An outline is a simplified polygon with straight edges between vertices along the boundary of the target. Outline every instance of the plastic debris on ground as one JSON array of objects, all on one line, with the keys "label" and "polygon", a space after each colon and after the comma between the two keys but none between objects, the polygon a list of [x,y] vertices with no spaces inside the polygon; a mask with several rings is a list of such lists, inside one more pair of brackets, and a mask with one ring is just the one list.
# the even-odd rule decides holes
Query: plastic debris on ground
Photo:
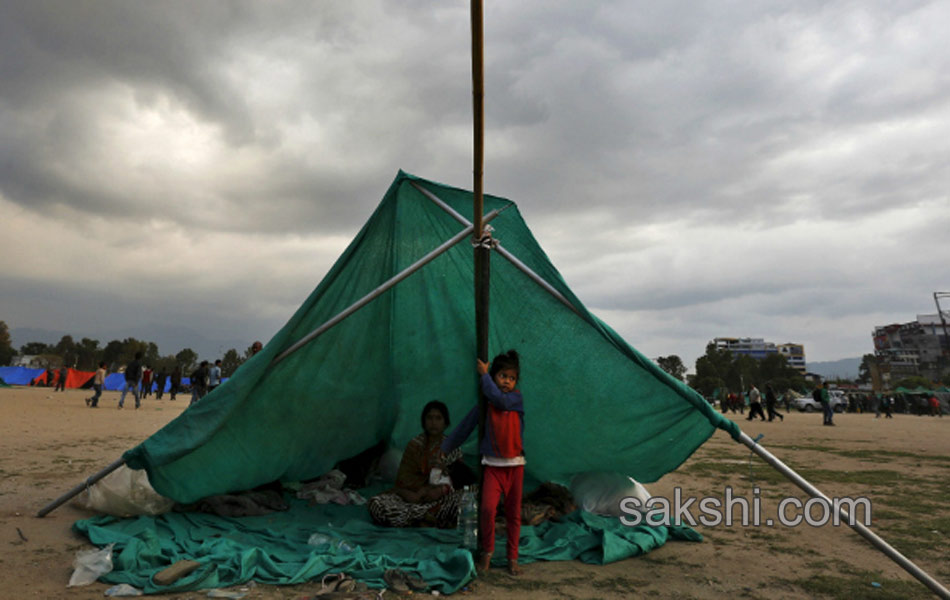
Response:
[{"label": "plastic debris on ground", "polygon": [[120,597],[143,596],[143,591],[128,584],[122,583],[108,588],[105,592],[105,596]]},{"label": "plastic debris on ground", "polygon": [[114,542],[100,549],[79,551],[73,563],[74,570],[67,587],[81,586],[93,583],[102,575],[108,573],[113,570],[112,553]]}]

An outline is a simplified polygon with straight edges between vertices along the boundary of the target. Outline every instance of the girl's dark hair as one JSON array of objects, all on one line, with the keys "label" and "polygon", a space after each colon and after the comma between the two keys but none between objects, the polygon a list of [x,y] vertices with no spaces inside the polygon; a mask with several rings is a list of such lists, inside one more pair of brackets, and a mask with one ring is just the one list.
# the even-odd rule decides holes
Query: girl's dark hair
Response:
[{"label": "girl's dark hair", "polygon": [[449,416],[449,412],[447,406],[441,401],[434,400],[427,403],[423,409],[421,415],[421,426],[424,431],[425,429],[425,419],[427,414],[432,410],[437,410],[442,414],[446,427],[447,427],[451,424]]},{"label": "girl's dark hair", "polygon": [[490,374],[493,379],[498,371],[506,369],[512,369],[520,375],[519,357],[517,352],[513,349],[498,355],[491,361]]}]

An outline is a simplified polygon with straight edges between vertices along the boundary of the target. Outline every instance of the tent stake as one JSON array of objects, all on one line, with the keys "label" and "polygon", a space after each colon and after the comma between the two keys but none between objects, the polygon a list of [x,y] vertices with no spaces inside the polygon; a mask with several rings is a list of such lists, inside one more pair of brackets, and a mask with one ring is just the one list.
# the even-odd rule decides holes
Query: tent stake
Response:
[{"label": "tent stake", "polygon": [[950,591],[881,538],[856,520],[852,523],[849,515],[844,509],[843,504],[835,507],[832,501],[823,493],[776,457],[766,450],[744,432],[740,432],[739,441],[811,496],[822,499],[828,504],[829,509],[836,509],[842,520],[873,545],[940,597],[950,600]]},{"label": "tent stake", "polygon": [[89,477],[82,483],[78,485],[39,511],[36,516],[42,518],[78,494],[120,467],[125,464],[125,460],[121,457],[99,472]]}]

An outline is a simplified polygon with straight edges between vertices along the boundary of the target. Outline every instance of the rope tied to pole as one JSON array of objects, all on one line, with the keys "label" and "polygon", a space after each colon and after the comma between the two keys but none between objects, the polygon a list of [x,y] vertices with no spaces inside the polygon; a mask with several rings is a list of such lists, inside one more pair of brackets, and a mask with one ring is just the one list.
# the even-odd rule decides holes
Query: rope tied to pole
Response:
[{"label": "rope tied to pole", "polygon": [[481,237],[476,240],[473,238],[471,243],[473,248],[484,248],[493,249],[497,247],[499,242],[492,237],[492,235],[494,228],[487,224],[483,229]]}]

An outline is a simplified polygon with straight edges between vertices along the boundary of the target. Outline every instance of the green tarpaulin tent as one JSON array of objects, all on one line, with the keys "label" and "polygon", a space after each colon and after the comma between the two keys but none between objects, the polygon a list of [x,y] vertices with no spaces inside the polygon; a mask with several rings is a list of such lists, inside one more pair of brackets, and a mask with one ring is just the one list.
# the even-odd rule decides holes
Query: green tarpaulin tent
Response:
[{"label": "green tarpaulin tent", "polygon": [[[320,476],[342,460],[382,442],[400,448],[419,431],[420,408],[432,398],[445,401],[457,421],[476,402],[473,267],[470,226],[462,215],[473,213],[472,193],[399,173],[374,214],[316,289],[281,330],[228,381],[122,458],[130,467],[146,469],[155,490],[182,503],[279,480],[296,481]],[[567,481],[574,473],[615,470],[649,483],[677,467],[719,427],[774,466],[814,497],[822,494],[715,411],[700,395],[658,368],[587,310],[567,286],[528,229],[513,202],[487,195],[483,201],[499,244],[491,253],[490,352],[517,348],[523,357],[520,386],[525,398],[526,479]],[[117,568],[102,579],[135,584],[157,592],[152,575],[181,557],[197,558],[203,566],[174,589],[197,589],[258,579],[278,584],[314,579],[329,570],[347,569],[378,587],[382,569],[398,565],[433,579],[444,593],[457,590],[472,574],[471,556],[435,530],[391,532],[370,524],[363,508],[351,514],[341,506],[322,513],[295,504],[291,511],[272,518],[208,519],[181,513],[121,520],[102,516],[73,525],[97,544],[116,543]],[[592,562],[607,562],[648,551],[671,537],[698,539],[693,531],[648,525],[626,528],[615,519],[595,519],[580,511],[563,523],[522,530],[525,560],[579,559]],[[341,524],[337,531],[359,544],[355,556],[338,556],[306,545],[307,534]],[[946,590],[859,523],[851,526],[933,590],[945,595]],[[473,459],[475,439],[464,447]],[[422,267],[404,278],[407,267]]]},{"label": "green tarpaulin tent", "polygon": [[[274,365],[278,355],[463,229],[458,219],[421,190],[428,192],[462,215],[472,213],[472,193],[399,173],[372,216],[323,280],[283,328],[228,381],[125,456],[130,467],[146,469],[157,492],[181,502],[192,502],[209,495],[247,489],[276,480],[302,480],[322,475],[340,461],[383,441],[400,448],[419,431],[420,409],[433,398],[445,401],[456,421],[476,402],[473,269],[470,235],[377,298]],[[496,251],[491,258],[490,353],[516,348],[523,358],[520,386],[525,398],[527,474],[538,480],[566,481],[575,473],[593,470],[619,471],[647,483],[676,468],[720,426],[736,437],[739,428],[716,412],[699,394],[659,369],[586,309],[567,286],[525,224],[516,206],[507,199],[485,196],[485,211],[502,211],[490,223],[501,246],[552,288],[548,291]],[[474,435],[465,448],[475,453]]]}]

